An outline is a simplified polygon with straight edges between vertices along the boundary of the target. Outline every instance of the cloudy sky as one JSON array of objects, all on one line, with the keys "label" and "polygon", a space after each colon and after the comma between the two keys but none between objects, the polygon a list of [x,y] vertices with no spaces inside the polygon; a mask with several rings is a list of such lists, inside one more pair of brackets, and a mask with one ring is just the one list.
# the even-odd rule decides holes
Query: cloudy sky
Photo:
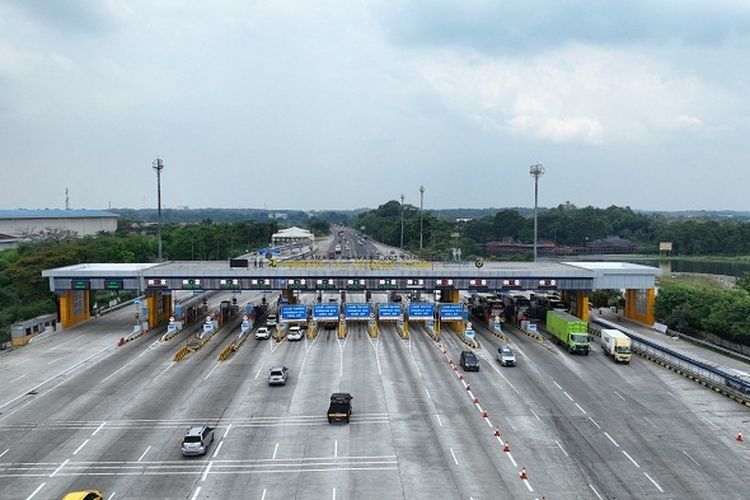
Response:
[{"label": "cloudy sky", "polygon": [[750,209],[750,1],[642,0],[603,2],[598,0],[476,1],[410,0],[406,1],[98,0],[0,0],[0,208],[63,207],[65,186],[69,188],[73,208],[154,207],[157,185],[151,163],[158,155],[164,159],[163,204],[172,207],[350,208],[376,205],[405,193],[407,202],[418,203],[418,185],[426,186],[425,207],[532,206],[533,185],[528,165],[542,163],[547,171],[540,183],[540,205],[553,206],[568,200],[578,205],[625,205],[645,209]]}]

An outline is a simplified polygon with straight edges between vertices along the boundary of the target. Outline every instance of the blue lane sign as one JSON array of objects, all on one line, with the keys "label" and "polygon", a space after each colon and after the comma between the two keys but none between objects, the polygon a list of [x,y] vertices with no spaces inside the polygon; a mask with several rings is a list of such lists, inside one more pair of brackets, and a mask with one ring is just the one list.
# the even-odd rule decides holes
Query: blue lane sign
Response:
[{"label": "blue lane sign", "polygon": [[402,317],[401,305],[397,303],[382,303],[378,305],[378,313],[379,319],[398,319]]},{"label": "blue lane sign", "polygon": [[463,308],[461,304],[440,304],[440,317],[442,321],[456,321],[463,320]]},{"label": "blue lane sign", "polygon": [[434,316],[434,304],[425,302],[417,302],[415,303],[410,303],[408,308],[409,320],[432,320]]},{"label": "blue lane sign", "polygon": [[367,303],[347,303],[344,307],[344,312],[347,319],[369,319],[371,311],[371,305]]},{"label": "blue lane sign", "polygon": [[315,304],[312,309],[312,313],[313,319],[338,319],[339,313],[339,306],[336,304]]},{"label": "blue lane sign", "polygon": [[282,320],[307,320],[307,305],[281,305],[280,308],[280,316]]}]

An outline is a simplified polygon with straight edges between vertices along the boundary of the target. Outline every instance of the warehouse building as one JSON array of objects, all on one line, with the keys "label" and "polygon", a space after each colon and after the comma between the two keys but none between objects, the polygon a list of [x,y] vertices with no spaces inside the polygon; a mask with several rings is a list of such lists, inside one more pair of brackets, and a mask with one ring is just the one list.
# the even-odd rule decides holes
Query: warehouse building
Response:
[{"label": "warehouse building", "polygon": [[14,210],[0,210],[0,234],[10,238],[20,238],[49,231],[59,231],[64,230],[73,232],[80,236],[92,235],[102,232],[114,232],[117,228],[118,215],[110,212],[98,210],[72,210],[50,209],[37,210],[18,209]]}]

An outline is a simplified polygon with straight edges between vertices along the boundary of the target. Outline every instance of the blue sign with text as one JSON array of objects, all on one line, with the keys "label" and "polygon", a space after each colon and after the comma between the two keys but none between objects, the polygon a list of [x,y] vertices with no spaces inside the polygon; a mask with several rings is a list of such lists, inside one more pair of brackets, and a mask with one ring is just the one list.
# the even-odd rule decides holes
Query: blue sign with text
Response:
[{"label": "blue sign with text", "polygon": [[378,305],[378,315],[380,319],[398,319],[402,316],[401,305],[397,303],[383,303]]},{"label": "blue sign with text", "polygon": [[414,303],[409,304],[408,312],[410,320],[429,319],[433,319],[434,315],[434,304],[426,302],[418,302]]},{"label": "blue sign with text", "polygon": [[350,319],[369,319],[371,311],[371,305],[367,303],[348,303],[344,305],[345,318]]},{"label": "blue sign with text", "polygon": [[456,321],[463,320],[463,308],[461,304],[440,304],[440,317],[442,321]]},{"label": "blue sign with text", "polygon": [[336,304],[314,304],[312,310],[312,314],[314,319],[338,319],[339,313],[339,306]]},{"label": "blue sign with text", "polygon": [[282,320],[307,320],[307,305],[282,305],[280,308],[280,316]]}]

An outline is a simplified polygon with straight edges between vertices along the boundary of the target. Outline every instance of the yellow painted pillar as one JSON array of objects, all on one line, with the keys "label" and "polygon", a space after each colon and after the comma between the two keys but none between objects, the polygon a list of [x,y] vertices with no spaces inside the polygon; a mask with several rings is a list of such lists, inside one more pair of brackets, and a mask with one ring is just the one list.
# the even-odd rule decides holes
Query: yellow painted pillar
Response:
[{"label": "yellow painted pillar", "polygon": [[65,290],[59,297],[60,322],[63,328],[68,328],[90,318],[89,306],[90,292],[87,290]]},{"label": "yellow painted pillar", "polygon": [[588,295],[583,291],[580,290],[576,292],[576,316],[584,321],[588,321],[589,315],[589,310]]},{"label": "yellow painted pillar", "polygon": [[625,296],[626,297],[624,314],[626,318],[651,326],[655,322],[654,313],[655,291],[654,287],[647,289],[627,289]]}]

